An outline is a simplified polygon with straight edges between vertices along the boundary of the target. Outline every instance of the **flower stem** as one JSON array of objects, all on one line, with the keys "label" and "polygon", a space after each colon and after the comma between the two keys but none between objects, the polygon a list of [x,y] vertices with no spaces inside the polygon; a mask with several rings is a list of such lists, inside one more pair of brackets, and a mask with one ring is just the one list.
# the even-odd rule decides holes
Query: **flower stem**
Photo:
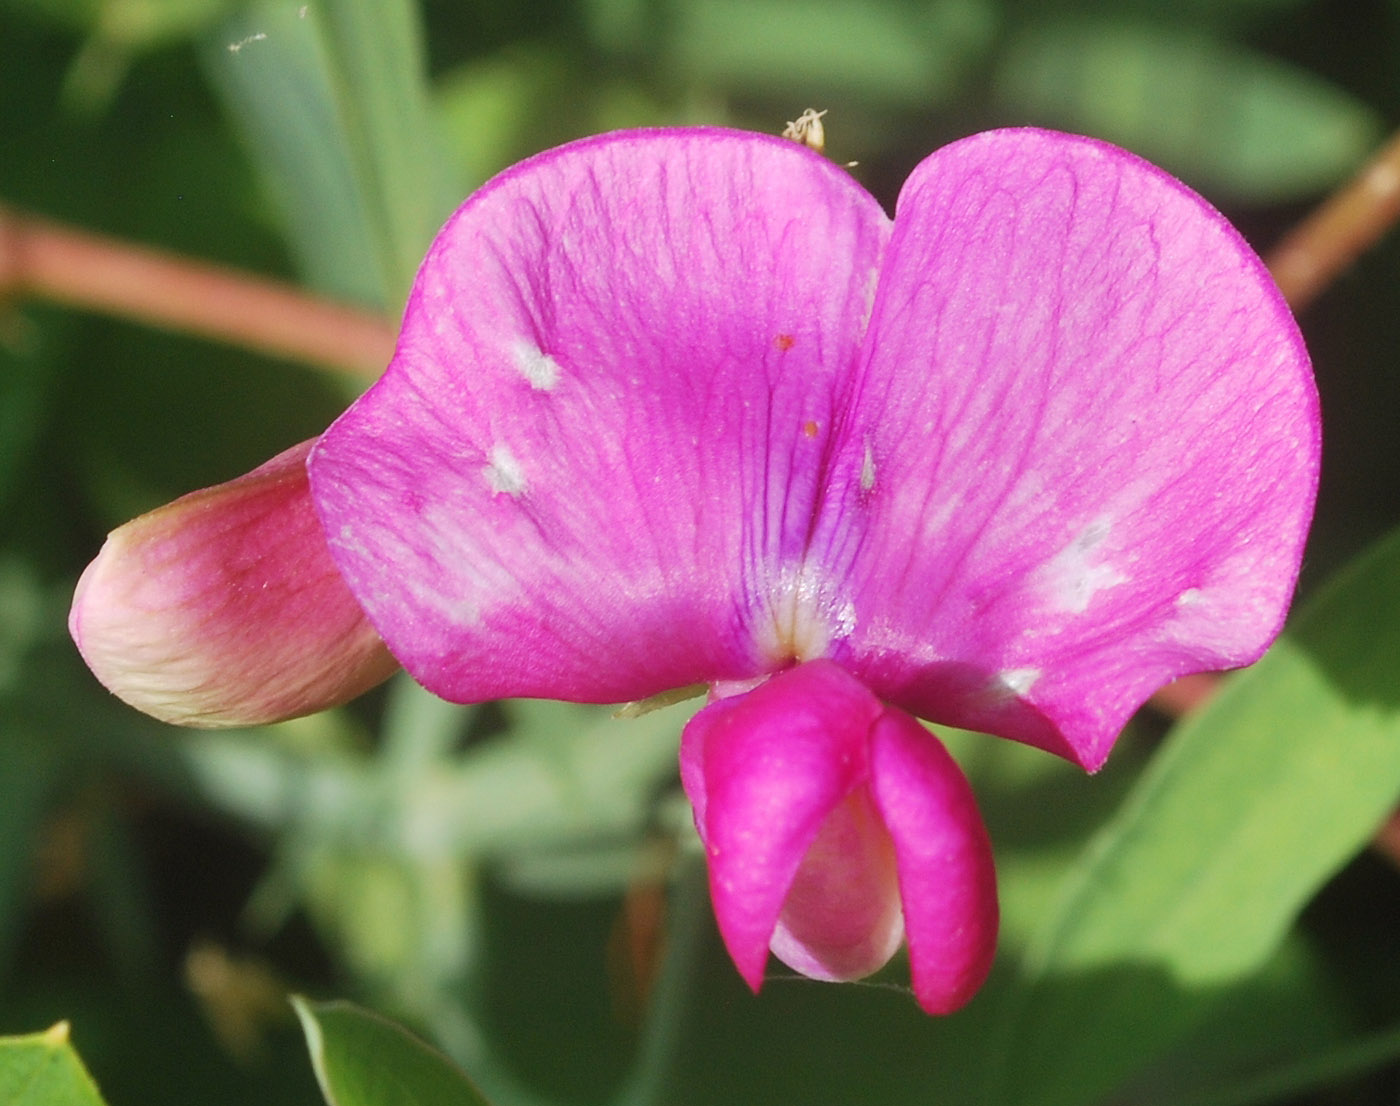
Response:
[{"label": "flower stem", "polygon": [[275,356],[364,377],[375,377],[386,365],[394,348],[395,328],[390,321],[378,315],[309,295],[291,285],[238,273],[225,268],[74,229],[0,206],[0,294],[17,293],[219,340]]},{"label": "flower stem", "polygon": [[1296,312],[1306,307],[1400,219],[1400,132],[1396,133],[1371,159],[1359,173],[1327,199],[1273,249],[1266,261],[1284,296]]}]

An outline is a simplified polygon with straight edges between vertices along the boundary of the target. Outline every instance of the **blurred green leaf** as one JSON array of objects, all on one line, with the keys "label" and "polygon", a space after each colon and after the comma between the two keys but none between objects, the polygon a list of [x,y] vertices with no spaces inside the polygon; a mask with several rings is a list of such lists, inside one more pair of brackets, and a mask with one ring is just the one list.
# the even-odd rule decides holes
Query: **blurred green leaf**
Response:
[{"label": "blurred green leaf", "polygon": [[287,237],[308,281],[321,291],[396,311],[401,307],[426,246],[459,197],[448,177],[429,102],[416,7],[408,0],[342,0],[298,5],[277,0],[254,0],[221,24],[204,51],[205,66],[260,167],[281,212]]},{"label": "blurred green leaf", "polygon": [[1400,654],[1400,531],[1366,552],[1316,597],[1261,663],[1231,680],[1206,708],[1177,727],[1097,845],[1085,855],[1061,908],[1028,958],[1023,996],[1011,1009],[1007,1038],[999,1043],[1004,1085],[992,1101],[1041,1106],[1091,1103],[1187,1033],[1231,985],[1261,968],[1280,943],[1304,903],[1368,840],[1400,795],[1400,686],[1394,678],[1394,658]]},{"label": "blurred green leaf", "polygon": [[21,558],[6,555],[0,558],[0,694],[11,692],[19,686],[24,664],[31,650],[44,638],[52,635],[51,620],[64,609],[55,600],[58,596],[41,585],[34,570]]},{"label": "blurred green leaf", "polygon": [[69,767],[68,751],[30,719],[21,698],[32,688],[35,656],[42,644],[54,634],[60,613],[66,608],[66,594],[43,586],[25,561],[0,556],[0,797],[0,932],[0,977],[7,968],[26,916],[25,901],[32,875],[36,839]]},{"label": "blurred green leaf", "polygon": [[1147,746],[1135,726],[1129,726],[1119,738],[1107,767],[1092,778],[1076,765],[1021,743],[939,725],[929,727],[954,755],[973,786],[995,849],[1001,915],[998,947],[1002,955],[1019,954],[1043,925],[1046,917],[1057,906],[1063,883],[1078,861],[1088,840],[1109,820],[1140,773]]},{"label": "blurred green leaf", "polygon": [[93,116],[107,108],[128,72],[134,55],[198,33],[224,14],[235,0],[9,0],[7,5],[85,35],[85,41],[70,65],[64,80],[63,102],[81,115]]},{"label": "blurred green leaf", "polygon": [[86,830],[85,861],[89,902],[101,937],[114,966],[123,977],[132,981],[149,980],[161,959],[160,938],[153,893],[132,828],[110,804],[104,803],[90,814],[91,823]]},{"label": "blurred green leaf", "polygon": [[340,962],[396,1008],[421,1013],[435,1008],[461,984],[476,961],[479,930],[475,873],[468,859],[421,861],[369,850],[354,851],[302,842],[292,846],[298,897]]},{"label": "blurred green leaf", "polygon": [[12,725],[0,732],[0,793],[4,798],[0,805],[0,973],[8,968],[26,915],[25,902],[31,880],[35,845],[43,820],[47,815],[64,768],[62,752],[28,732],[19,730]]},{"label": "blurred green leaf", "polygon": [[445,135],[457,154],[456,160],[473,168],[473,184],[538,151],[593,133],[628,127],[675,125],[675,113],[652,98],[639,84],[623,79],[602,82],[574,54],[551,45],[516,48],[457,68],[438,81],[436,95]]},{"label": "blurred green leaf", "polygon": [[597,708],[515,701],[506,708],[542,718],[575,714],[580,722],[552,730],[521,727],[521,735],[495,736],[452,760],[429,762],[421,772],[382,772],[374,760],[346,755],[299,755],[258,738],[258,731],[188,732],[168,747],[168,759],[179,762],[184,787],[213,807],[267,830],[295,829],[326,843],[354,844],[425,859],[499,853],[573,841],[582,837],[634,832],[647,822],[658,787],[674,778],[680,730],[697,704],[680,704],[631,720],[616,720]]},{"label": "blurred green leaf", "polygon": [[445,1058],[400,1027],[368,1011],[343,1002],[313,1003],[296,996],[292,1001],[303,1026],[315,1071],[328,1106],[490,1106],[470,1081]]},{"label": "blurred green leaf", "polygon": [[389,771],[410,776],[434,770],[434,766],[451,759],[460,746],[471,723],[478,710],[477,706],[450,703],[430,693],[405,673],[399,673],[388,686],[388,696],[380,729],[385,767]]},{"label": "blurred green leaf", "polygon": [[[21,481],[24,466],[46,425],[48,410],[54,388],[52,362],[35,350],[15,351],[5,331],[24,328],[24,322],[16,316],[0,318],[0,379],[0,510],[5,507]],[[38,343],[25,341],[23,345],[32,346]]]},{"label": "blurred green leaf", "polygon": [[1338,988],[1325,953],[1301,927],[1292,929],[1278,951],[1260,971],[1234,983],[1192,1031],[1157,1062],[1134,1076],[1128,1088],[1117,1093],[1135,1106],[1184,1106],[1231,1094],[1256,1081],[1262,1072],[1276,1077],[1306,1057],[1310,1062],[1348,1046],[1358,1027],[1350,1001]]},{"label": "blurred green leaf", "polygon": [[[1170,7],[1171,20],[1178,25],[1198,27],[1204,24],[1247,26],[1251,20],[1280,17],[1290,10],[1304,6],[1307,0],[1177,0]],[[1110,14],[1119,18],[1126,13],[1152,18],[1161,16],[1164,10],[1161,0],[1066,0],[1059,7],[1085,14]],[[1044,17],[1048,5],[1042,0],[1031,0],[1021,6],[1034,16]],[[1015,5],[1019,0],[1010,0]]]},{"label": "blurred green leaf", "polygon": [[806,107],[827,108],[826,97],[857,94],[927,109],[953,93],[968,68],[989,45],[996,25],[995,9],[984,0],[937,0],[916,6],[879,0],[855,5],[837,0],[685,0],[672,6],[667,49],[671,70],[720,89],[783,95],[795,113]]},{"label": "blurred green leaf", "polygon": [[235,0],[7,0],[8,6],[33,13],[60,25],[134,48],[149,47],[202,30],[227,10]]},{"label": "blurred green leaf", "polygon": [[1108,139],[1160,164],[1205,190],[1226,192],[1252,202],[1277,202],[1305,196],[1329,187],[1353,169],[1378,141],[1382,123],[1368,106],[1315,75],[1248,49],[1196,34],[1148,24],[1067,20],[1028,28],[1016,36],[1001,57],[993,84],[1007,114]]},{"label": "blurred green leaf", "polygon": [[1197,1096],[1171,1098],[1171,1106],[1264,1106],[1333,1084],[1397,1060],[1400,1056],[1400,1026],[1390,1026],[1382,1030],[1355,1038],[1335,1047],[1312,1054],[1294,1055],[1277,1061],[1250,1079],[1226,1083],[1220,1087]]},{"label": "blurred green leaf", "polygon": [[70,1042],[68,1023],[60,1022],[46,1032],[24,1036],[0,1038],[0,1101],[9,1106],[105,1106],[101,1095]]},{"label": "blurred green leaf", "polygon": [[[566,55],[555,49],[518,50],[463,66],[442,80],[436,93],[447,137],[459,151],[462,161],[487,176],[555,141],[562,141],[573,135],[557,133],[561,120],[576,117],[584,100]],[[542,142],[531,141],[543,129],[550,136]]]}]

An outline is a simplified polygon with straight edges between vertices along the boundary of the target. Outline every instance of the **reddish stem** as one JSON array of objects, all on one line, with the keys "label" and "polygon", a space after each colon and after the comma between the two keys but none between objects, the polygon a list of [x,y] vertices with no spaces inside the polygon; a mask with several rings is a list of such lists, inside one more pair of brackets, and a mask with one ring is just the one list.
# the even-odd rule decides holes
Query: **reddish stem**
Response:
[{"label": "reddish stem", "polygon": [[1270,270],[1288,302],[1297,312],[1308,305],[1400,219],[1400,132],[1396,133],[1347,184],[1341,187],[1277,245],[1268,259]]},{"label": "reddish stem", "polygon": [[395,327],[383,317],[303,293],[295,287],[78,230],[0,207],[0,293],[12,291],[118,317],[220,340],[275,356],[367,377],[378,375],[387,363],[395,346]]},{"label": "reddish stem", "polygon": [[1373,839],[1372,844],[1377,851],[1388,858],[1396,867],[1400,869],[1400,810],[1396,810],[1390,817]]}]

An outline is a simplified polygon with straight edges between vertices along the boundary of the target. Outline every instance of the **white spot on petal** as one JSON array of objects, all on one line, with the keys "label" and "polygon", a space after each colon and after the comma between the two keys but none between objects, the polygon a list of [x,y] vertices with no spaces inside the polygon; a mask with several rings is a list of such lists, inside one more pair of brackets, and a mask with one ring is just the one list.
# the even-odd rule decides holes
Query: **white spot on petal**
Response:
[{"label": "white spot on petal", "polygon": [[559,364],[527,339],[519,339],[510,347],[514,366],[536,391],[550,391],[558,384],[561,372]]},{"label": "white spot on petal", "polygon": [[1125,581],[1126,577],[1111,565],[1096,561],[1095,552],[1105,541],[1111,529],[1108,519],[1099,519],[1089,525],[1041,571],[1041,584],[1049,591],[1048,600],[1055,608],[1069,613],[1082,614],[1099,593]]},{"label": "white spot on petal", "polygon": [[1023,667],[1003,670],[989,678],[983,687],[980,695],[981,705],[993,709],[1003,709],[1014,700],[1026,698],[1030,690],[1043,674],[1041,669],[1033,667]]},{"label": "white spot on petal", "polygon": [[502,445],[495,445],[489,454],[489,463],[483,467],[482,472],[493,492],[518,497],[526,491],[526,479],[521,465],[509,449]]},{"label": "white spot on petal", "polygon": [[867,441],[865,448],[860,475],[860,486],[862,491],[868,493],[873,489],[876,477],[875,463],[871,446]]},{"label": "white spot on petal", "polygon": [[1002,671],[998,676],[995,681],[1011,694],[1020,697],[1026,695],[1042,674],[1040,669],[1032,667],[1024,667]]}]

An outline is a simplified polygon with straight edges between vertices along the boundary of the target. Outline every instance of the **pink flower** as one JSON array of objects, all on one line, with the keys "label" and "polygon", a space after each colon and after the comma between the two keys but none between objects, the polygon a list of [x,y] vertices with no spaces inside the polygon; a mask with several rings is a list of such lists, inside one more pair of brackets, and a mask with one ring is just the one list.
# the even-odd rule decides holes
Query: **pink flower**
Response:
[{"label": "pink flower", "polygon": [[[468,200],[439,236],[420,272],[390,369],[310,450],[310,492],[293,480],[251,518],[237,489],[128,524],[88,572],[74,606],[73,634],[101,679],[132,703],[185,721],[234,722],[326,706],[385,669],[359,628],[346,637],[344,679],[327,687],[323,671],[361,609],[397,659],[432,692],[460,702],[523,694],[592,702],[630,701],[698,682],[713,692],[682,738],[682,775],[708,855],[717,921],[741,974],[757,988],[770,950],[805,975],[846,980],[878,969],[905,940],[917,999],[928,1011],[950,1011],[971,997],[990,967],[997,919],[991,852],[967,782],[920,718],[1017,738],[1097,769],[1126,719],[1160,685],[1183,674],[1250,663],[1276,635],[1291,596],[1314,498],[1319,448],[1315,389],[1297,328],[1258,259],[1219,215],[1181,184],[1124,152],[1086,139],[1032,130],[984,133],[933,153],[906,182],[893,223],[844,170],[787,140],[708,129],[617,133],[552,150],[505,173]],[[269,632],[283,645],[274,672],[257,657]]]}]

